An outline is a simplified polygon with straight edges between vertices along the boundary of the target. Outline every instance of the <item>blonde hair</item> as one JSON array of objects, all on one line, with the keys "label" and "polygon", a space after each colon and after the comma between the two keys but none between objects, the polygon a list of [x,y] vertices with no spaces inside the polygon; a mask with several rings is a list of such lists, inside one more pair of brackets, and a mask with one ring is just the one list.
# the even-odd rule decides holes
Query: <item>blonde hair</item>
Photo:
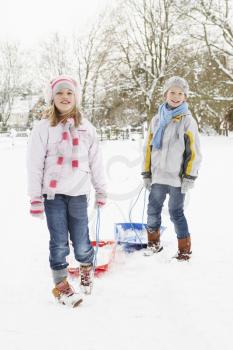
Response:
[{"label": "blonde hair", "polygon": [[65,123],[68,118],[73,118],[75,127],[78,127],[81,123],[82,116],[76,105],[75,105],[71,111],[63,114],[61,114],[53,103],[45,112],[45,118],[49,118],[48,119],[50,122],[50,126],[56,126],[61,122]]}]

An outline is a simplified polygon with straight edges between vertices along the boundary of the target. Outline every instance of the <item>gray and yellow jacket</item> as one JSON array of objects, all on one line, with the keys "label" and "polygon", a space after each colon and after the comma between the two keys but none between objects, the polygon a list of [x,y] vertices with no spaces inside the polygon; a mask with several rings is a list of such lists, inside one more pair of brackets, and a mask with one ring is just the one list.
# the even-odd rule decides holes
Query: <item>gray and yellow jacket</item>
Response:
[{"label": "gray and yellow jacket", "polygon": [[184,115],[174,117],[166,127],[163,136],[161,149],[157,149],[151,145],[154,136],[158,128],[159,120],[159,116],[157,115],[152,118],[146,139],[143,151],[143,166],[142,173],[143,177],[152,177],[152,184],[155,183],[164,184],[180,188],[182,179],[184,177],[192,179],[196,179],[202,158],[201,156],[199,136],[197,124],[190,112],[189,112]]}]

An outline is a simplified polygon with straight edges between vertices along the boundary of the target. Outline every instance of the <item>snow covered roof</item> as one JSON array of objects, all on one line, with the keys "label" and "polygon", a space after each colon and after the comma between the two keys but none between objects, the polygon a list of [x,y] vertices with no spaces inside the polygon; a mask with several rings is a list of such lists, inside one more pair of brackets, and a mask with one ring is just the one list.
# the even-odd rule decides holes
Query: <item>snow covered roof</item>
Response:
[{"label": "snow covered roof", "polygon": [[29,111],[38,100],[39,98],[39,96],[35,95],[33,96],[29,96],[25,98],[24,98],[20,96],[15,98],[14,104],[12,108],[11,113],[16,114],[28,113]]}]

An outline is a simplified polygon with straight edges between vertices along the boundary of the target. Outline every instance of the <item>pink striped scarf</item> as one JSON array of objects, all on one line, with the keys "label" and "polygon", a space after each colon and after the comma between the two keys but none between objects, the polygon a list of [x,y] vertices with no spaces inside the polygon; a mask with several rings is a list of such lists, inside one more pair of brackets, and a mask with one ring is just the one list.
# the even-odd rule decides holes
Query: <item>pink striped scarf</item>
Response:
[{"label": "pink striped scarf", "polygon": [[58,155],[56,163],[56,168],[53,173],[49,182],[49,187],[47,195],[47,199],[54,199],[56,192],[58,183],[63,165],[70,159],[70,165],[74,172],[78,169],[79,163],[77,158],[79,141],[78,136],[77,128],[75,128],[74,122],[74,118],[68,118],[66,122],[63,126],[63,128],[61,140],[58,146]]}]

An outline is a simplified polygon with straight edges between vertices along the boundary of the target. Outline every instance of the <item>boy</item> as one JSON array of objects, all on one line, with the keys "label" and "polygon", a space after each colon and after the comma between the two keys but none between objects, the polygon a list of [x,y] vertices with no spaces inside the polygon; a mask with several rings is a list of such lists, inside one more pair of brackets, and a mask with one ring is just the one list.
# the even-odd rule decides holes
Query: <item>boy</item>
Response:
[{"label": "boy", "polygon": [[171,221],[173,222],[178,241],[178,252],[175,257],[179,260],[189,260],[191,253],[191,241],[187,223],[184,213],[184,207],[185,193],[194,186],[194,182],[197,177],[201,160],[200,145],[197,125],[188,108],[187,99],[189,91],[189,87],[186,80],[177,76],[173,76],[165,82],[163,92],[165,102],[159,106],[158,114],[153,117],[149,129],[144,150],[143,169],[142,174],[144,182],[144,186],[150,191],[148,207],[147,231],[148,237],[148,247],[145,255],[150,255],[154,253],[160,252],[163,248],[160,243],[161,212],[167,194],[169,194],[169,212]]}]

